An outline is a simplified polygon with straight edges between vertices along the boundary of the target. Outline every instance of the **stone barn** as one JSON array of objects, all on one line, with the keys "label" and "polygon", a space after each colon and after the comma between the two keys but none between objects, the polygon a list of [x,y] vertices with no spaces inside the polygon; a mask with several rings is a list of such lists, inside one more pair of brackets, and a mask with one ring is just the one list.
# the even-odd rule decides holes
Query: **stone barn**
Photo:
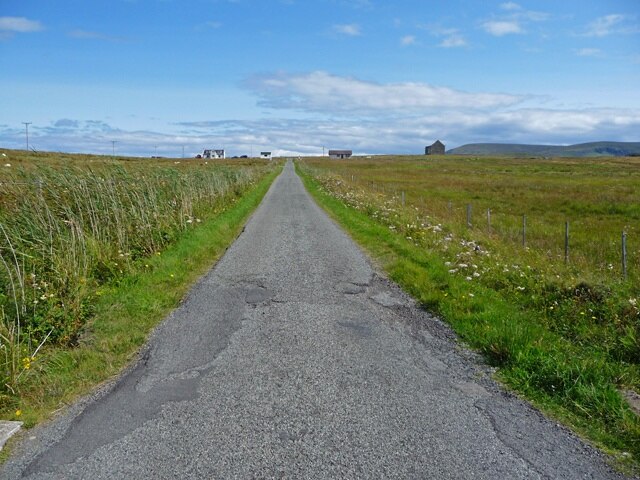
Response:
[{"label": "stone barn", "polygon": [[425,147],[425,155],[444,155],[445,153],[445,145],[441,142],[439,140],[435,140],[437,141],[435,142],[430,146]]}]

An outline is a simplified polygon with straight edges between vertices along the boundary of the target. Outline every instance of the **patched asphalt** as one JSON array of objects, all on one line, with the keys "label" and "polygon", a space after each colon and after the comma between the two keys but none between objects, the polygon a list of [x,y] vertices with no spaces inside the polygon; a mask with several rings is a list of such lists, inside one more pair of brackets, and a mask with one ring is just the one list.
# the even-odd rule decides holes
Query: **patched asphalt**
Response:
[{"label": "patched asphalt", "polygon": [[447,326],[419,308],[399,288],[380,275],[353,242],[315,205],[289,163],[243,232],[219,263],[195,286],[182,304],[157,328],[137,363],[111,385],[78,403],[49,424],[22,434],[19,445],[0,471],[1,478],[65,479],[262,478],[316,479],[347,478],[516,479],[524,478],[601,479],[622,478],[607,465],[603,456],[517,398],[505,392],[490,378],[490,370],[472,353],[460,346]]}]

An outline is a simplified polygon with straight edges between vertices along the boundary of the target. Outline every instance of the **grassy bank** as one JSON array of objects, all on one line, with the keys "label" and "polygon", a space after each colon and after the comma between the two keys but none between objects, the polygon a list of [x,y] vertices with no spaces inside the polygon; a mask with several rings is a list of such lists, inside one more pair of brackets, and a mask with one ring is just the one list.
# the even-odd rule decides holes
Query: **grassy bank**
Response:
[{"label": "grassy bank", "polygon": [[[499,368],[499,376],[506,384],[616,457],[624,468],[637,469],[640,456],[640,421],[625,399],[624,392],[640,390],[640,371],[638,367],[637,312],[629,301],[636,288],[630,282],[610,281],[604,284],[586,280],[569,267],[548,269],[549,259],[535,251],[518,251],[516,256],[510,256],[511,246],[481,232],[469,232],[446,222],[447,206],[441,216],[432,211],[426,212],[430,202],[402,203],[391,186],[397,179],[392,166],[384,164],[385,176],[368,162],[333,162],[310,160],[298,164],[307,187],[321,205],[377,260],[393,279],[414,296],[424,307],[441,315],[470,346],[482,352],[490,363]],[[398,168],[415,185],[418,176]],[[374,186],[367,178],[377,175],[378,183]]]},{"label": "grassy bank", "polygon": [[[128,181],[120,199],[130,199],[148,192],[149,183],[157,189],[158,205],[168,200],[168,212],[157,212],[156,220],[165,219],[168,225],[165,229],[170,235],[155,237],[149,232],[142,232],[150,241],[149,246],[135,252],[116,243],[118,238],[130,248],[136,238],[128,227],[119,227],[127,235],[118,237],[118,227],[108,232],[105,218],[95,222],[97,227],[104,228],[104,236],[113,235],[116,244],[105,243],[100,251],[110,252],[114,266],[105,277],[96,276],[98,262],[91,258],[86,259],[86,276],[67,276],[65,285],[83,293],[77,297],[87,310],[84,316],[70,315],[56,316],[54,307],[64,293],[51,286],[55,282],[43,280],[46,269],[32,277],[24,267],[28,262],[16,262],[26,280],[25,296],[29,304],[28,290],[35,289],[35,300],[44,297],[45,308],[38,310],[41,302],[23,310],[20,295],[6,295],[20,288],[17,274],[4,276],[15,281],[2,291],[13,303],[6,300],[3,328],[17,332],[16,318],[9,317],[9,308],[17,310],[23,333],[19,343],[9,344],[6,337],[2,339],[7,364],[18,356],[13,383],[6,385],[0,408],[2,418],[23,420],[28,427],[47,417],[54,411],[118,372],[129,362],[155,325],[178,303],[193,282],[215,262],[235,238],[250,214],[259,203],[280,169],[261,162],[254,165],[217,165],[208,170],[202,165],[191,165],[180,172],[164,170],[173,167],[146,165],[139,178],[134,170],[116,170]],[[76,319],[73,342],[63,336],[54,337],[50,329],[39,337],[37,329],[28,330],[27,325],[35,320]],[[114,165],[109,164],[100,172],[74,169],[61,173],[57,168],[47,182],[53,186],[53,176],[75,175],[75,181],[94,181],[98,178],[114,178]],[[87,244],[98,241],[88,226],[87,235],[81,240]],[[138,209],[138,216],[129,215],[139,221],[139,214],[154,217],[153,210]],[[78,206],[76,221],[88,214]],[[43,169],[23,169],[23,173],[32,170],[40,175]],[[190,211],[179,209],[187,200]],[[14,252],[18,252],[15,241],[10,241]],[[69,242],[69,237],[63,237],[59,243]],[[53,293],[51,302],[45,290]],[[41,341],[44,347],[35,352]],[[175,214],[177,197],[179,213]],[[188,187],[180,190],[180,182]],[[3,254],[10,259],[5,247]],[[6,372],[13,367],[5,365]],[[94,195],[93,200],[104,198]],[[103,214],[96,209],[94,215]]]}]

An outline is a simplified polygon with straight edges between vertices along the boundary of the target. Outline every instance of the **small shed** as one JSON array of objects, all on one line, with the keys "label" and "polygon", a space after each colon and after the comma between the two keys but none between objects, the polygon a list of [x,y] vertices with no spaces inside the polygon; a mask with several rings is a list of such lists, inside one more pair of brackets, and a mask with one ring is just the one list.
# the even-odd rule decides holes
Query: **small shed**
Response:
[{"label": "small shed", "polygon": [[335,158],[339,159],[350,158],[353,154],[352,150],[329,150],[328,154],[330,158]]},{"label": "small shed", "polygon": [[264,159],[269,159],[269,161],[272,157],[272,152],[265,151],[260,153],[260,157]]},{"label": "small shed", "polygon": [[425,155],[444,155],[445,153],[445,146],[441,141],[437,140],[430,146],[425,147]]}]

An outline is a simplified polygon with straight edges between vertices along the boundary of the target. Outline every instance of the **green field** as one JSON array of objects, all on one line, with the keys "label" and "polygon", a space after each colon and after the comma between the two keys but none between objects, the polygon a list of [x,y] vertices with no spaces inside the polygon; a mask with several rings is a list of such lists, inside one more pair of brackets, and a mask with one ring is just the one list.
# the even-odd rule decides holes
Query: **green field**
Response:
[{"label": "green field", "polygon": [[[469,158],[454,156],[426,157],[360,157],[352,160],[304,159],[298,165],[307,185],[319,201],[380,263],[382,267],[426,308],[442,315],[468,344],[484,353],[506,384],[615,455],[625,464],[637,466],[640,459],[640,421],[629,400],[640,392],[640,206],[640,158],[560,159]],[[621,245],[623,231],[627,237],[627,279],[623,275]],[[569,255],[565,262],[565,222],[569,222]],[[467,205],[471,206],[470,226],[467,221]]]},{"label": "green field", "polygon": [[191,283],[207,270],[233,240],[249,214],[257,206],[279,169],[278,164],[259,161],[152,160],[0,150],[0,376],[0,410],[4,418],[21,418],[31,425],[71,399],[119,371],[144,341],[150,329],[179,301]]}]

